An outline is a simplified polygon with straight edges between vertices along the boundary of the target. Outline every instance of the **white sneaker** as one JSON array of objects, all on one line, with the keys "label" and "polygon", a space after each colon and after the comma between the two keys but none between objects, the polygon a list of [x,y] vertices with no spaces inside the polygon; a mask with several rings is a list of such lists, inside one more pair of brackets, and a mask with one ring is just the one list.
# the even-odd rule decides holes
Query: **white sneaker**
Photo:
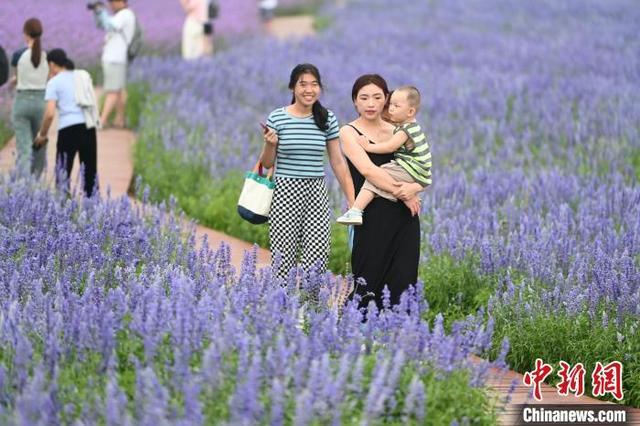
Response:
[{"label": "white sneaker", "polygon": [[337,218],[337,223],[345,225],[362,225],[363,221],[362,215],[362,211],[357,211],[352,208],[348,210],[345,214]]}]

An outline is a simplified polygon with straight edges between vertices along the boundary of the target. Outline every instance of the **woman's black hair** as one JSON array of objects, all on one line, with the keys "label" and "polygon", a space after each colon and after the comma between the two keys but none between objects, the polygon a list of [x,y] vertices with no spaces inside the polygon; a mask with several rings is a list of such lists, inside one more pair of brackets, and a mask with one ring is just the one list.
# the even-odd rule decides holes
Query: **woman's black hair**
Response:
[{"label": "woman's black hair", "polygon": [[[321,89],[322,87],[321,77],[318,68],[312,64],[306,63],[304,64],[299,64],[292,70],[289,83],[289,89],[294,90],[299,79],[302,74],[310,74],[315,77]],[[328,110],[322,106],[320,102],[317,99],[312,106],[312,112],[315,124],[322,130],[326,130],[328,127]],[[295,93],[292,98],[291,104],[295,104]]]},{"label": "woman's black hair", "polygon": [[66,53],[63,49],[57,48],[48,52],[47,57],[47,61],[51,62],[68,70],[74,70],[75,66],[73,62],[67,57]]}]

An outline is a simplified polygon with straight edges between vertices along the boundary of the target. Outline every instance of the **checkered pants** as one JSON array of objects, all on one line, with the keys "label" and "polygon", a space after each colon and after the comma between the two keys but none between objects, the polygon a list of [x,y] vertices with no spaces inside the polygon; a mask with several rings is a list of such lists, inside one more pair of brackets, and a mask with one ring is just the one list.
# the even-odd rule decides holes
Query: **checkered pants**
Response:
[{"label": "checkered pants", "polygon": [[323,177],[310,179],[298,178],[275,177],[275,186],[270,214],[270,226],[269,233],[271,250],[274,255],[278,251],[281,255],[281,263],[278,272],[278,276],[285,277],[293,266],[299,263],[304,267],[314,265],[318,260],[323,272],[326,267],[330,246],[330,213],[327,188]]}]

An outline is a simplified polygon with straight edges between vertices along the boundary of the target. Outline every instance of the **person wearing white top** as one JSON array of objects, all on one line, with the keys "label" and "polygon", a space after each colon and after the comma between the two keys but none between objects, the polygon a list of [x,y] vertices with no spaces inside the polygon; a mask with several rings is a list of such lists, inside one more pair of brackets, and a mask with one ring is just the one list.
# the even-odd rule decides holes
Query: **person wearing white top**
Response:
[{"label": "person wearing white top", "polygon": [[209,37],[205,32],[205,26],[208,21],[208,8],[209,0],[179,0],[186,14],[184,25],[183,25],[181,50],[183,59],[187,60],[200,58],[211,51]]},{"label": "person wearing white top", "polygon": [[46,143],[46,137],[53,122],[53,118],[57,111],[58,121],[57,125],[58,129],[56,148],[56,183],[58,188],[68,192],[70,187],[69,182],[73,165],[74,159],[78,153],[81,170],[83,171],[82,180],[84,192],[87,197],[97,194],[97,148],[96,121],[92,111],[95,107],[95,97],[90,76],[85,70],[75,70],[75,66],[62,49],[54,49],[49,52],[47,59],[52,77],[47,83],[45,96],[46,107],[40,129],[33,144],[38,145]]},{"label": "person wearing white top", "polygon": [[125,111],[127,95],[126,90],[126,79],[128,60],[127,50],[134,36],[136,21],[134,13],[129,9],[127,0],[107,0],[114,15],[109,15],[100,2],[93,9],[95,14],[97,25],[106,31],[102,57],[102,62],[104,79],[103,88],[106,93],[104,105],[99,121],[106,126],[109,117],[115,107],[116,115],[114,121],[114,127],[124,127],[125,121]]},{"label": "person wearing white top", "polygon": [[16,137],[17,156],[16,165],[20,173],[30,172],[38,178],[46,167],[46,149],[42,147],[35,147],[33,143],[45,109],[45,89],[49,71],[46,54],[41,48],[41,37],[43,30],[41,22],[35,18],[31,18],[24,23],[23,30],[25,41],[28,47],[15,52],[12,59],[12,64],[15,68],[15,75],[11,82],[16,85],[16,95],[12,110],[12,121]]}]

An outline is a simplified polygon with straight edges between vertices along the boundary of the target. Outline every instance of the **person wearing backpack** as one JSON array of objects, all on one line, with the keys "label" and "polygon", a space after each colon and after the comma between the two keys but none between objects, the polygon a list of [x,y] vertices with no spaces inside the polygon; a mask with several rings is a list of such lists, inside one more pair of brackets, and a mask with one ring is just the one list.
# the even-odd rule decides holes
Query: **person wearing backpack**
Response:
[{"label": "person wearing backpack", "polygon": [[181,50],[183,59],[187,60],[196,59],[212,52],[212,40],[213,26],[210,20],[217,16],[211,16],[212,9],[211,5],[215,5],[217,14],[217,5],[214,0],[179,0],[186,14],[185,22],[183,26]]},{"label": "person wearing backpack", "polygon": [[100,121],[104,126],[108,126],[108,120],[114,109],[116,113],[113,125],[118,128],[123,128],[125,124],[125,110],[127,97],[126,86],[127,67],[133,58],[132,47],[139,48],[140,33],[135,14],[128,6],[128,0],[107,0],[113,15],[109,14],[101,2],[93,3],[88,6],[94,11],[97,25],[106,32],[102,56],[102,65],[104,78],[103,87],[105,94],[105,102],[100,117]]},{"label": "person wearing backpack", "polygon": [[13,53],[11,64],[15,70],[15,75],[12,79],[11,85],[15,84],[16,92],[11,116],[16,138],[16,168],[22,173],[31,173],[38,179],[46,167],[46,149],[45,144],[36,147],[33,143],[45,110],[45,90],[49,72],[47,57],[41,46],[41,37],[43,33],[43,27],[41,21],[36,18],[30,18],[23,24],[23,31],[25,46]]}]

